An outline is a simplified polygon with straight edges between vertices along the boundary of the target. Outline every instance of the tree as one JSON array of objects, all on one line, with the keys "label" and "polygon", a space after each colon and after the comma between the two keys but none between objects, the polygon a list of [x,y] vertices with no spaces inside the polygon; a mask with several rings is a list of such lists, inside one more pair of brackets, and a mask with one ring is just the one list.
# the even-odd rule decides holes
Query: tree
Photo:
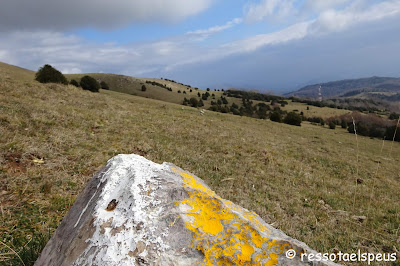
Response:
[{"label": "tree", "polygon": [[80,87],[79,83],[75,80],[73,78],[70,82],[71,85],[78,87]]},{"label": "tree", "polygon": [[194,107],[198,107],[198,100],[196,98],[192,97],[189,101],[191,106]]},{"label": "tree", "polygon": [[108,85],[105,81],[101,81],[100,83],[101,89],[108,90],[109,90],[109,86]]},{"label": "tree", "polygon": [[389,117],[390,120],[395,120],[399,119],[399,117],[400,115],[394,112],[390,114]]},{"label": "tree", "polygon": [[40,82],[43,83],[57,83],[68,84],[68,82],[64,75],[59,71],[48,64],[46,64],[38,70],[35,75],[35,79]]},{"label": "tree", "polygon": [[282,122],[282,118],[280,112],[278,111],[275,111],[271,112],[270,116],[270,120],[272,121],[281,123]]},{"label": "tree", "polygon": [[141,90],[142,91],[146,91],[147,89],[145,85],[142,85]]},{"label": "tree", "polygon": [[294,112],[289,112],[284,119],[283,122],[287,124],[293,125],[300,126],[301,124],[302,119],[301,119],[300,115]]},{"label": "tree", "polygon": [[97,80],[92,77],[85,75],[87,76],[82,77],[81,81],[80,82],[80,86],[83,88],[81,89],[88,90],[94,92],[99,92],[100,86],[100,85]]},{"label": "tree", "polygon": [[329,124],[329,128],[331,129],[335,129],[336,128],[336,124],[332,121],[330,121]]}]

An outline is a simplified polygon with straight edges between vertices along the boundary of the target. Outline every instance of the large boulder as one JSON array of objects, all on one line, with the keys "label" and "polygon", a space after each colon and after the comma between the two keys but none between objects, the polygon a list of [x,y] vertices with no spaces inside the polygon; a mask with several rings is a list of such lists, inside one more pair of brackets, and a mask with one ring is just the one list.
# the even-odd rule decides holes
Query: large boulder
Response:
[{"label": "large boulder", "polygon": [[[258,215],[219,197],[199,178],[170,163],[157,164],[137,155],[118,155],[110,160],[104,168],[92,178],[62,222],[36,262],[35,265],[159,265],[290,265],[312,264],[304,258],[301,262],[301,253],[317,253],[305,244],[289,237],[282,232],[265,223]],[[287,258],[286,254],[292,255],[292,259]],[[326,262],[321,265],[332,265]]]}]

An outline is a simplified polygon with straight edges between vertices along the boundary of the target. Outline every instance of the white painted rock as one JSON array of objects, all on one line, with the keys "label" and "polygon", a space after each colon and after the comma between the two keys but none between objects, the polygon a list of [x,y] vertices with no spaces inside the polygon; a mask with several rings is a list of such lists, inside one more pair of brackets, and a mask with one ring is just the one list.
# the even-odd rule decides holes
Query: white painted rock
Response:
[{"label": "white painted rock", "polygon": [[[300,258],[302,253],[316,253],[305,244],[289,237],[262,221],[256,214],[219,197],[200,179],[169,163],[157,164],[137,155],[118,155],[110,160],[105,167],[92,179],[78,198],[41,254],[35,265],[146,265],[302,265]],[[297,254],[293,259],[286,258],[285,253],[292,248]],[[314,262],[314,265],[334,265],[330,262],[319,264]]]}]

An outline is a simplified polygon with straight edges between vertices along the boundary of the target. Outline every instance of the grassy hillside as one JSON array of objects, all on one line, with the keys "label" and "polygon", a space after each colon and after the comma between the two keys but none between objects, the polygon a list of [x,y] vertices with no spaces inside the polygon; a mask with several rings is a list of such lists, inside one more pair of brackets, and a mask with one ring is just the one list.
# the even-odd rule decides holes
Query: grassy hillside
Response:
[{"label": "grassy hillside", "polygon": [[[185,98],[189,99],[193,97],[199,100],[201,99],[198,95],[198,93],[202,94],[206,92],[206,90],[197,89],[174,82],[168,80],[152,78],[138,78],[120,75],[99,73],[92,73],[88,74],[75,74],[65,75],[69,79],[75,79],[78,81],[85,75],[89,75],[99,80],[104,81],[109,85],[110,90],[143,97],[172,103],[181,104]],[[281,109],[289,112],[297,109],[299,113],[302,112],[307,116],[319,116],[325,118],[342,115],[351,112],[347,110],[325,107],[321,108],[317,107],[312,107],[307,110],[307,104],[303,103],[288,101],[289,104]],[[215,98],[211,97],[203,101],[205,105],[201,108],[208,109],[211,105],[211,101],[216,101],[223,95],[223,91],[216,91],[213,90],[209,91],[210,95],[214,94]],[[225,96],[230,104],[235,103],[240,106],[242,105],[241,99],[232,97]],[[168,91],[168,90],[159,86],[146,83],[146,81],[154,81],[172,89],[172,91]],[[146,86],[146,91],[141,90],[142,85]],[[261,101],[254,101],[255,105]],[[179,90],[182,93],[178,93]],[[267,102],[269,105],[271,102]]]},{"label": "grassy hillside", "polygon": [[8,265],[19,261],[12,251],[20,252],[23,246],[32,246],[32,235],[53,232],[87,182],[112,156],[122,153],[136,153],[156,162],[171,162],[201,177],[221,196],[256,212],[267,222],[296,238],[323,252],[332,252],[335,248],[347,253],[359,249],[372,252],[392,252],[399,250],[400,206],[398,202],[400,195],[400,144],[352,135],[341,129],[332,130],[306,123],[299,127],[263,120],[206,111],[202,116],[198,109],[112,91],[88,92],[72,86],[39,83],[16,78],[21,75],[27,77],[28,73],[5,73],[1,71],[0,76],[0,228],[1,235],[0,263]]},{"label": "grassy hillside", "polygon": [[[160,79],[148,78],[138,78],[121,75],[97,73],[91,73],[89,74],[79,74],[65,75],[69,79],[75,79],[78,81],[85,75],[90,75],[98,80],[105,81],[109,86],[111,90],[124,93],[168,102],[181,104],[185,98],[197,97],[198,92],[204,93],[206,91],[192,89],[190,93],[190,88],[176,83]],[[146,81],[153,81],[171,88],[172,92],[168,90],[159,86],[146,83]],[[146,91],[141,90],[142,85],[146,86]],[[220,92],[212,92],[216,94],[221,95],[223,94]],[[205,108],[209,108],[209,102],[205,107]],[[179,90],[182,93],[178,93]]]},{"label": "grassy hillside", "polygon": [[12,65],[7,64],[2,62],[0,62],[0,78],[5,79],[9,79],[23,81],[28,81],[28,82],[32,81],[35,77],[35,72],[33,71],[22,68]]}]

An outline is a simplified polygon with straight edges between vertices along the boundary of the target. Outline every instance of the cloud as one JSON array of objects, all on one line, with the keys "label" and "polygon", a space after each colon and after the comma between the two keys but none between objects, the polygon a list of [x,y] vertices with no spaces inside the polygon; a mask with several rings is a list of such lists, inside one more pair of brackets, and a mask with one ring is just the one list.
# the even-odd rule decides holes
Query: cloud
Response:
[{"label": "cloud", "polygon": [[246,21],[251,23],[261,21],[265,19],[281,19],[287,17],[295,11],[293,4],[296,0],[263,0],[257,4],[251,3],[245,7],[245,15]]},{"label": "cloud", "polygon": [[304,7],[306,10],[317,11],[323,11],[325,10],[334,8],[339,7],[347,3],[349,3],[350,0],[307,0],[304,6]]},{"label": "cloud", "polygon": [[223,25],[219,25],[211,27],[207,29],[192,31],[187,32],[188,37],[192,37],[199,40],[202,40],[211,36],[218,33],[233,27],[234,26],[239,24],[242,23],[243,19],[241,18],[236,18],[230,21],[229,21]]},{"label": "cloud", "polygon": [[351,5],[344,9],[339,11],[331,9],[321,13],[311,27],[311,32],[320,34],[322,33],[342,31],[350,27],[354,27],[356,25],[380,20],[386,18],[400,15],[400,1],[388,1],[369,6],[359,10],[359,6],[356,7]]},{"label": "cloud", "polygon": [[111,1],[103,0],[71,0],[67,1],[47,0],[2,0],[0,11],[0,31],[23,30],[55,30],[60,31],[73,29],[79,27],[92,27],[100,29],[107,30],[129,25],[136,22],[177,22],[187,17],[195,15],[203,11],[209,7],[214,0],[148,0],[144,1],[138,0],[115,0]]}]

